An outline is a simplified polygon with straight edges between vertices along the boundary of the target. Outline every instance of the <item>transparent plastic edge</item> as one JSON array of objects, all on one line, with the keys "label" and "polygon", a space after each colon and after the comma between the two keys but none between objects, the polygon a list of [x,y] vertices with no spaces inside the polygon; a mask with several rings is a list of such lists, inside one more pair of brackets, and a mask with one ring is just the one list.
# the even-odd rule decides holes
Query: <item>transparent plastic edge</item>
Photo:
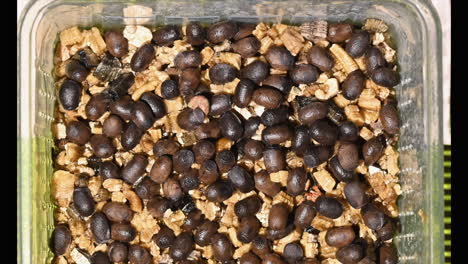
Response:
[{"label": "transparent plastic edge", "polygon": [[33,250],[32,245],[33,237],[32,182],[33,146],[35,143],[33,136],[33,126],[31,116],[31,108],[34,107],[33,102],[35,102],[34,93],[31,93],[36,76],[34,69],[33,52],[35,49],[35,42],[32,38],[36,27],[35,23],[40,16],[41,10],[54,2],[47,0],[30,0],[23,9],[18,21],[17,34],[17,137],[17,159],[18,163],[17,168],[17,248],[17,262],[23,264],[32,264]]},{"label": "transparent plastic edge", "polygon": [[[430,15],[426,16],[427,32],[429,40],[427,43],[436,43],[433,50],[428,49],[426,56],[432,60],[426,64],[429,66],[425,74],[427,74],[426,79],[432,80],[431,85],[436,86],[431,90],[430,97],[425,99],[429,100],[426,104],[430,106],[429,116],[428,118],[430,126],[429,130],[430,154],[431,174],[429,186],[426,188],[427,202],[431,204],[429,213],[430,221],[428,233],[431,239],[430,243],[431,247],[429,257],[435,263],[444,263],[444,220],[443,183],[443,120],[442,111],[443,107],[442,96],[442,78],[443,74],[442,61],[442,50],[443,46],[442,39],[441,24],[439,16],[432,3],[428,0],[424,6]],[[429,77],[432,73],[437,73],[436,77]],[[436,70],[429,69],[435,66]]]},{"label": "transparent plastic edge", "polygon": [[30,34],[25,34],[25,25],[31,25],[30,18],[28,14],[35,2],[31,0],[23,9],[18,21],[17,36],[17,96],[16,100],[17,116],[17,263],[30,263],[31,249],[31,209],[30,205],[31,195],[31,187],[30,167],[25,165],[30,163],[31,159],[30,142],[27,141],[29,129],[29,115],[26,107],[29,103],[29,96],[24,96],[29,86],[29,72],[21,72],[21,68],[29,71],[29,67],[27,58],[29,57],[29,48],[25,43],[30,42]]},{"label": "transparent plastic edge", "polygon": [[426,211],[422,213],[423,221],[427,221],[424,232],[429,240],[429,248],[426,249],[425,259],[423,263],[444,263],[444,223],[443,219],[444,215],[443,188],[443,133],[442,102],[442,78],[443,74],[442,63],[442,35],[440,18],[431,1],[423,0],[414,1],[416,8],[425,24],[425,32],[427,40],[422,43],[430,43],[425,52],[426,68],[423,74],[426,85],[425,89],[428,95],[424,97],[424,104],[429,110],[424,112],[427,123],[426,131],[429,145],[428,152],[426,155],[428,162],[427,172],[430,177],[426,177],[425,196],[425,207]]}]

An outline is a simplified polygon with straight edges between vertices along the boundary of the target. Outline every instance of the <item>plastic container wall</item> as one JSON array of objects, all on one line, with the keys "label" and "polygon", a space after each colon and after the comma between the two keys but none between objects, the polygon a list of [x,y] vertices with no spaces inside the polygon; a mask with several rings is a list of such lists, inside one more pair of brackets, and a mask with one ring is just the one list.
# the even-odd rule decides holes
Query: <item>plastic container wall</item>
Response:
[{"label": "plastic container wall", "polygon": [[440,22],[431,4],[421,0],[389,1],[366,1],[344,0],[318,1],[313,0],[293,1],[255,1],[251,0],[237,1],[165,1],[137,2],[151,9],[150,13],[142,17],[123,19],[123,9],[137,3],[133,1],[35,1],[24,9],[18,31],[18,84],[17,97],[18,193],[17,201],[18,211],[18,263],[31,264],[50,263],[53,256],[48,247],[48,240],[54,226],[53,215],[54,206],[51,201],[50,184],[53,171],[52,151],[53,143],[51,128],[55,97],[52,72],[53,66],[53,51],[59,31],[74,25],[86,27],[99,25],[105,28],[122,26],[126,23],[142,23],[148,26],[173,23],[180,24],[190,21],[216,22],[222,19],[232,19],[238,21],[254,21],[297,23],[320,19],[335,21],[346,20],[361,23],[367,18],[379,18],[389,24],[397,52],[402,83],[396,87],[402,126],[399,144],[402,193],[399,202],[401,228],[394,241],[398,249],[401,263],[443,263],[443,213],[442,134],[441,41]]}]

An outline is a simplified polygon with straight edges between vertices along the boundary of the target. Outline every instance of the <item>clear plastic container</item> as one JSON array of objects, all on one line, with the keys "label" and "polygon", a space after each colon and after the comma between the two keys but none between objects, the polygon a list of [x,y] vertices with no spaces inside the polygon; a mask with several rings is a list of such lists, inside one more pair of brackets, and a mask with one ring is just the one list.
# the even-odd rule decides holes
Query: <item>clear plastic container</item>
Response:
[{"label": "clear plastic container", "polygon": [[[18,225],[18,262],[25,264],[50,263],[53,256],[48,247],[48,240],[53,228],[53,207],[50,194],[50,183],[53,170],[51,152],[53,145],[51,129],[52,117],[55,101],[52,72],[53,66],[53,52],[58,32],[72,25],[114,27],[134,22],[152,26],[172,23],[181,24],[190,20],[213,22],[226,18],[241,21],[255,21],[299,23],[309,20],[322,19],[334,21],[346,20],[361,23],[366,18],[379,18],[389,24],[397,51],[402,83],[396,87],[402,124],[399,146],[401,171],[400,175],[403,192],[399,200],[401,228],[394,240],[399,252],[400,263],[443,263],[443,237],[442,110],[442,44],[439,18],[430,2],[421,0],[387,0],[383,1],[339,0],[258,1],[254,0],[230,1],[189,0],[140,2],[130,1],[39,0],[29,4],[23,12],[18,29],[17,145],[19,151],[17,155],[18,179],[17,191]],[[123,20],[123,9],[136,4],[151,8],[148,15]]]}]

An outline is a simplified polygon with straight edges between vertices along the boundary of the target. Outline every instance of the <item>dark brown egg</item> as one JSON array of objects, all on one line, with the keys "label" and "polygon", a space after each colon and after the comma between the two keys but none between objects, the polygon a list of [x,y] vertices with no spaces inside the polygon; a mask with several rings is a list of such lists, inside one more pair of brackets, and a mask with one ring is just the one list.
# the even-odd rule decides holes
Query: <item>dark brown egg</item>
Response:
[{"label": "dark brown egg", "polygon": [[289,70],[293,67],[295,60],[295,58],[285,47],[281,46],[272,46],[274,47],[270,47],[265,55],[265,57],[272,68],[279,70],[285,71]]},{"label": "dark brown egg", "polygon": [[224,21],[216,24],[214,24],[208,27],[207,32],[207,39],[212,43],[217,44],[229,39],[233,38],[239,30],[237,25],[235,22],[231,21]]}]

